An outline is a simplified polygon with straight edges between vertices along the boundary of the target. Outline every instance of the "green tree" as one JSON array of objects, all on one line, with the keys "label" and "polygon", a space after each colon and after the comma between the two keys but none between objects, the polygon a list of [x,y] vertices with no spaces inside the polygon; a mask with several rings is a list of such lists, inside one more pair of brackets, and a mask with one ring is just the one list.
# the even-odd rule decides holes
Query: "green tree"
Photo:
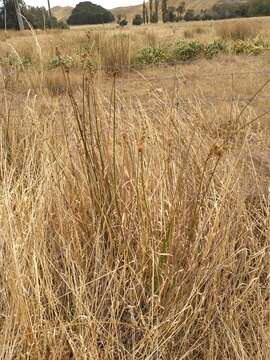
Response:
[{"label": "green tree", "polygon": [[98,5],[96,5],[88,1],[84,1],[86,2],[81,2],[78,4],[76,6],[73,10],[71,15],[67,21],[69,25],[77,25],[94,24],[98,24],[109,23],[114,21],[114,17],[110,11]]},{"label": "green tree", "polygon": [[145,12],[146,10],[145,16],[146,14],[146,22],[148,25],[149,21],[148,9],[146,5]]},{"label": "green tree", "polygon": [[145,0],[143,2],[143,17],[142,15],[143,19],[143,23],[145,24],[146,22],[146,10],[147,8],[146,7]]},{"label": "green tree", "polygon": [[149,23],[148,8],[145,2],[145,0],[143,2],[143,22],[144,24],[148,23],[147,24]]},{"label": "green tree", "polygon": [[194,10],[190,9],[188,9],[185,14],[184,16],[184,20],[187,21],[191,21],[195,19],[196,17],[195,18],[195,14]]},{"label": "green tree", "polygon": [[[0,9],[0,28],[4,29],[5,27],[5,21],[7,29],[15,29],[19,30],[19,27],[17,15],[16,8],[14,0],[6,0],[2,2]],[[22,13],[26,6],[23,0],[17,0],[17,3],[21,11]],[[5,14],[5,10],[6,12],[6,17]]]},{"label": "green tree", "polygon": [[150,19],[150,23],[151,23],[155,22],[153,20],[153,0],[149,0],[149,11]]},{"label": "green tree", "polygon": [[49,12],[43,7],[27,7],[23,9],[23,15],[27,20],[26,24],[25,25],[26,29],[28,26],[29,22],[34,29],[59,28],[64,29],[68,28],[68,25],[62,22],[60,22],[53,16],[50,17]]},{"label": "green tree", "polygon": [[169,7],[168,7],[166,15],[166,21],[169,22],[175,22],[177,17],[176,16],[175,11],[176,11],[175,7],[171,6]]},{"label": "green tree", "polygon": [[128,25],[128,22],[126,18],[126,15],[119,14],[118,16],[117,14],[117,20],[118,26],[119,24],[122,28],[123,27]]},{"label": "green tree", "polygon": [[155,0],[155,9],[154,13],[153,20],[154,23],[158,23],[159,19],[159,0]]},{"label": "green tree", "polygon": [[162,19],[163,23],[167,22],[168,21],[167,18],[167,0],[162,0]]},{"label": "green tree", "polygon": [[178,18],[182,17],[185,12],[185,2],[181,2],[176,9],[177,14]]},{"label": "green tree", "polygon": [[270,0],[249,0],[249,7],[248,12],[250,16],[269,16],[270,14]]},{"label": "green tree", "polygon": [[134,16],[132,23],[133,25],[137,25],[138,26],[143,24],[144,22],[144,21],[143,17],[139,14],[138,14]]}]

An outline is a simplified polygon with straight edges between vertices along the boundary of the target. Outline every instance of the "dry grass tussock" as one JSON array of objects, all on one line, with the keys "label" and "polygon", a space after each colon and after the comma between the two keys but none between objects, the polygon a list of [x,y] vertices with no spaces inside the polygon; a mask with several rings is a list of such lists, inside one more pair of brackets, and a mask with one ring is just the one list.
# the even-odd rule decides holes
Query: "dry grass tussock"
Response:
[{"label": "dry grass tussock", "polygon": [[[269,158],[267,154],[270,144],[269,112],[236,103],[232,106],[219,103],[205,104],[203,97],[193,93],[183,101],[175,86],[168,90],[162,83],[137,97],[128,95],[129,85],[122,87],[110,77],[103,84],[95,73],[86,72],[77,90],[71,86],[73,74],[62,65],[62,84],[58,73],[48,76],[47,71],[36,67],[36,72],[44,71],[42,80],[64,86],[60,93],[31,88],[33,79],[24,80],[25,91],[18,91],[15,85],[18,75],[16,71],[9,73],[9,87],[2,67],[0,84],[1,88],[0,176],[1,180],[0,220],[1,224],[0,265],[1,296],[0,301],[0,359],[8,359],[161,359],[261,360],[270,358],[269,335],[269,206],[267,182],[270,174]],[[22,70],[21,77],[29,75]]]},{"label": "dry grass tussock", "polygon": [[227,21],[222,22],[217,25],[216,26],[216,32],[219,37],[224,40],[244,40],[253,39],[257,37],[260,33],[261,29],[261,26],[259,22],[255,21],[246,22],[239,20],[240,21],[225,22]]}]

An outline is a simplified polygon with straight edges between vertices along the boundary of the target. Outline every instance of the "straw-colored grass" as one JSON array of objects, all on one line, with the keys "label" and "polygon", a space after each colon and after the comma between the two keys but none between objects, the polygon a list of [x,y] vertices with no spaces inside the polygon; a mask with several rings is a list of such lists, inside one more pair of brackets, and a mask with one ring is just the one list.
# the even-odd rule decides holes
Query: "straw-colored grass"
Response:
[{"label": "straw-colored grass", "polygon": [[[213,76],[206,78],[205,73],[249,72],[268,68],[267,59],[257,59],[258,64],[240,57],[229,57],[177,67],[151,68],[117,78],[85,67],[85,72],[67,66],[64,60],[65,48],[59,47],[60,66],[52,69],[46,68],[37,50],[31,67],[5,64],[1,66],[0,93],[0,165],[1,192],[0,209],[0,279],[1,285],[0,310],[0,359],[132,359],[145,360],[162,359],[261,360],[270,358],[269,335],[269,210],[268,185],[270,174],[269,156],[270,136],[268,103],[258,99],[267,97],[269,90],[265,75]],[[67,32],[62,39],[49,35],[40,35],[38,39],[44,57],[54,55],[46,36],[72,48],[76,40],[73,32]],[[233,102],[216,101],[215,98],[250,97],[259,89],[258,97],[247,103],[240,99]],[[30,39],[23,44],[13,40],[14,49],[28,54]],[[126,38],[123,34],[123,43],[112,45],[126,56]],[[121,61],[120,52],[113,61]],[[101,47],[101,54],[110,51]],[[138,39],[141,34],[130,34]]]},{"label": "straw-colored grass", "polygon": [[244,21],[238,20],[240,21],[227,22],[225,21],[220,23],[216,26],[216,30],[217,34],[221,39],[226,40],[244,40],[253,39],[257,37],[260,33],[261,29],[261,27],[259,23],[255,21],[249,21],[251,22]]}]

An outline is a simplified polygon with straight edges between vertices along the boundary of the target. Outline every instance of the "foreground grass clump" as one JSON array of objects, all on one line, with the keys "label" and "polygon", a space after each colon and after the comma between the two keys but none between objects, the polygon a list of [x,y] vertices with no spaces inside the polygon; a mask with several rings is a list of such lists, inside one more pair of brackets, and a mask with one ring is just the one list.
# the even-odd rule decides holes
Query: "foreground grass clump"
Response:
[{"label": "foreground grass clump", "polygon": [[225,107],[215,104],[203,106],[204,100],[193,95],[184,101],[177,87],[170,92],[159,84],[158,91],[152,86],[147,96],[126,96],[127,88],[118,87],[114,79],[102,84],[94,74],[86,72],[77,93],[71,84],[74,74],[65,62],[64,55],[58,54],[62,75],[62,89],[57,69],[43,74],[50,93],[29,91],[17,93],[16,73],[10,74],[10,82],[14,82],[14,91],[1,84],[0,100],[3,105],[0,137],[1,145],[1,197],[0,201],[1,245],[0,249],[1,313],[1,359],[68,359],[191,359],[251,359],[259,360],[269,358],[269,224],[267,220],[269,201],[262,185],[267,172],[254,166],[256,158],[251,158],[255,145],[267,153],[269,146],[269,127],[263,121],[267,116],[237,105]]}]

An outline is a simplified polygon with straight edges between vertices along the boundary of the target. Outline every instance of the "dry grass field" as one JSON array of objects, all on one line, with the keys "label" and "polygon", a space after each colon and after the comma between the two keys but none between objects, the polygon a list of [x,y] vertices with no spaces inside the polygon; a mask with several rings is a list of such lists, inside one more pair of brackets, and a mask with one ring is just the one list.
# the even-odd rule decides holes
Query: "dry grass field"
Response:
[{"label": "dry grass field", "polygon": [[[0,171],[1,187],[0,210],[0,359],[179,360],[266,360],[270,358],[269,242],[270,116],[270,79],[268,46],[270,26],[267,19],[256,20],[149,26],[120,30],[114,26],[82,28],[65,31],[11,33],[0,33]],[[177,39],[199,42],[206,45],[210,42],[228,41],[228,48],[235,51],[215,53],[213,57],[200,45],[196,58],[186,61],[149,61],[149,53],[142,59],[141,48],[166,49],[166,44]],[[172,47],[173,53],[185,60],[192,50]]]}]

